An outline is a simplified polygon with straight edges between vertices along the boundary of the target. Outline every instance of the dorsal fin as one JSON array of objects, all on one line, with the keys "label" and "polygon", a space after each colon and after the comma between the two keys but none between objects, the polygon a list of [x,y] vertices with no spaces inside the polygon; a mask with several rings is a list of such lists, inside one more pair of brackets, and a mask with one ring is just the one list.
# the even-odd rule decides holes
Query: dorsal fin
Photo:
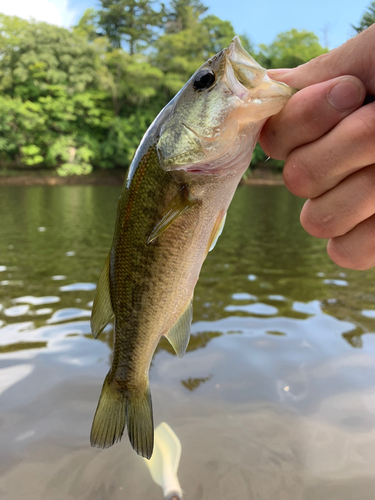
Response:
[{"label": "dorsal fin", "polygon": [[179,192],[171,202],[164,212],[162,217],[160,221],[156,224],[151,234],[148,239],[147,243],[149,244],[163,233],[173,222],[190,208],[199,203],[199,200],[191,196],[187,185],[183,185]]},{"label": "dorsal fin", "polygon": [[193,310],[192,305],[193,298],[191,298],[180,316],[177,321],[174,325],[168,332],[166,336],[179,358],[182,358],[184,355],[190,338],[191,324],[193,314]]},{"label": "dorsal fin", "polygon": [[91,329],[95,338],[97,338],[114,315],[110,294],[109,281],[109,273],[110,253],[105,262],[104,267],[100,276],[95,294],[91,319]]}]

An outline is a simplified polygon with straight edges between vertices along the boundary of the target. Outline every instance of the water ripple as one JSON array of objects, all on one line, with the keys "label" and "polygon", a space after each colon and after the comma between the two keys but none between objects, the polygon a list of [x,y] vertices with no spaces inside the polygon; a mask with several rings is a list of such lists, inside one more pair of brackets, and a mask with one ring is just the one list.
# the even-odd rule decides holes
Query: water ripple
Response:
[{"label": "water ripple", "polygon": [[349,284],[346,280],[332,279],[326,279],[323,281],[325,284],[329,284],[339,286],[348,286]]},{"label": "water ripple", "polygon": [[54,311],[53,310],[52,308],[40,308],[42,309],[37,309],[34,313],[34,314],[39,316],[44,315],[50,314]]},{"label": "water ripple", "polygon": [[258,300],[258,298],[254,295],[253,295],[246,293],[235,293],[231,295],[234,300]]},{"label": "water ripple", "polygon": [[311,315],[322,314],[321,306],[320,301],[316,300],[308,303],[298,302],[297,301],[293,303],[292,309],[297,312],[298,312]]},{"label": "water ripple", "polygon": [[364,316],[370,318],[375,318],[375,310],[364,310],[360,313]]},{"label": "water ripple", "polygon": [[96,284],[92,283],[75,283],[67,285],[66,285],[59,288],[59,290],[63,292],[70,291],[91,291],[96,289]]},{"label": "water ripple", "polygon": [[274,315],[278,313],[278,309],[273,306],[261,303],[255,303],[257,304],[241,305],[229,305],[224,308],[225,311],[232,312],[238,311],[245,312],[252,314],[268,316]]},{"label": "water ripple", "polygon": [[270,295],[268,296],[269,300],[280,301],[284,301],[288,300],[283,296],[281,295]]},{"label": "water ripple", "polygon": [[8,308],[3,311],[6,316],[11,317],[15,317],[25,315],[29,311],[30,307],[27,305],[21,305],[19,306],[15,306]]},{"label": "water ripple", "polygon": [[84,317],[87,317],[91,315],[91,311],[77,308],[65,308],[57,311],[53,313],[52,317],[45,322],[48,324],[52,324],[60,322],[67,321]]},{"label": "water ripple", "polygon": [[13,302],[18,303],[24,303],[36,306],[40,305],[56,303],[60,301],[60,298],[57,296],[35,297],[36,296],[25,296],[14,299]]}]

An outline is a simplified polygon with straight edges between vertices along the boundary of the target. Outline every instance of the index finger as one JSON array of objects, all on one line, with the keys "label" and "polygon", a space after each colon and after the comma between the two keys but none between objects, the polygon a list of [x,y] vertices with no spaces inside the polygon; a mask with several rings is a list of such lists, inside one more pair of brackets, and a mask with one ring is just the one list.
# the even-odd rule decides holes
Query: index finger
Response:
[{"label": "index finger", "polygon": [[351,76],[344,76],[310,86],[301,90],[294,95],[279,114],[272,116],[266,123],[261,132],[259,141],[266,154],[274,158],[284,160],[296,148],[302,145],[317,140],[328,132],[344,118],[361,106],[365,96],[365,87],[358,78]]}]

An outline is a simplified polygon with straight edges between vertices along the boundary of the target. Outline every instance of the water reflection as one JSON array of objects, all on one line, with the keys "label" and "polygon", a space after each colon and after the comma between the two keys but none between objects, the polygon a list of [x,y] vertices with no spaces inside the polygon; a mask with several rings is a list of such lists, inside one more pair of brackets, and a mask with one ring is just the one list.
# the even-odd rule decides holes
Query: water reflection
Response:
[{"label": "water reflection", "polygon": [[[281,187],[242,187],[236,193],[223,233],[214,251],[209,254],[196,289],[192,333],[186,356],[180,361],[166,339],[160,341],[152,364],[151,382],[156,423],[167,420],[179,436],[184,450],[179,476],[186,491],[185,497],[200,500],[238,498],[296,500],[372,498],[375,485],[372,467],[375,456],[375,272],[344,272],[329,261],[324,251],[325,242],[308,237],[299,226],[298,211],[302,203]],[[44,498],[117,499],[130,498],[150,500],[159,495],[142,461],[135,456],[127,442],[105,451],[90,449],[88,439],[92,418],[111,354],[114,330],[110,324],[97,341],[90,334],[89,316],[96,284],[110,246],[119,188],[93,187],[41,187],[0,189],[0,382],[2,417],[0,456],[2,480],[0,488],[2,498]]]},{"label": "water reflection", "polygon": [[56,303],[60,301],[60,297],[56,296],[35,297],[33,296],[22,296],[24,297],[20,297],[13,299],[14,304],[15,303],[24,303],[29,304],[34,306],[39,305],[51,304]]},{"label": "water reflection", "polygon": [[19,342],[17,343],[0,346],[0,353],[6,353],[18,351],[22,350],[26,350],[42,348],[47,347],[47,342]]},{"label": "water reflection", "polygon": [[59,290],[63,292],[74,291],[91,291],[96,289],[96,285],[93,283],[72,283],[74,284],[65,285],[60,287]]},{"label": "water reflection", "polygon": [[190,391],[194,391],[196,389],[202,384],[208,381],[212,378],[212,374],[210,376],[198,378],[192,378],[190,377],[186,380],[182,380],[181,382],[184,387]]},{"label": "water reflection", "polygon": [[246,312],[252,314],[266,316],[270,315],[274,315],[278,313],[278,309],[270,305],[265,304],[261,303],[255,303],[257,304],[241,305],[230,305],[226,306],[224,310],[231,312],[241,311]]},{"label": "water reflection", "polygon": [[18,317],[26,314],[29,310],[30,309],[28,305],[21,305],[19,306],[15,306],[7,308],[3,311],[3,315],[10,317]]},{"label": "water reflection", "polygon": [[69,321],[80,318],[85,317],[91,317],[91,311],[77,308],[64,308],[54,312],[52,316],[45,322],[48,324],[58,323],[64,321]]}]

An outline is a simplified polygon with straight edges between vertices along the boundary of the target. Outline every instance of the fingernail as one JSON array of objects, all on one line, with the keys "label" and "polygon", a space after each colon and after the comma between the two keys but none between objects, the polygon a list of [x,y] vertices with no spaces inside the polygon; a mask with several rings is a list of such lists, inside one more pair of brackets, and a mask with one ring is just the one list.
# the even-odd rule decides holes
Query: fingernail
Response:
[{"label": "fingernail", "polygon": [[363,98],[363,94],[362,90],[353,80],[349,79],[342,79],[332,87],[327,97],[329,102],[339,111],[347,111],[355,107],[360,105]]},{"label": "fingernail", "polygon": [[267,70],[267,74],[272,78],[277,78],[275,77],[280,76],[288,73],[293,70],[289,68],[285,68],[281,69],[281,68],[279,69],[273,69]]}]

